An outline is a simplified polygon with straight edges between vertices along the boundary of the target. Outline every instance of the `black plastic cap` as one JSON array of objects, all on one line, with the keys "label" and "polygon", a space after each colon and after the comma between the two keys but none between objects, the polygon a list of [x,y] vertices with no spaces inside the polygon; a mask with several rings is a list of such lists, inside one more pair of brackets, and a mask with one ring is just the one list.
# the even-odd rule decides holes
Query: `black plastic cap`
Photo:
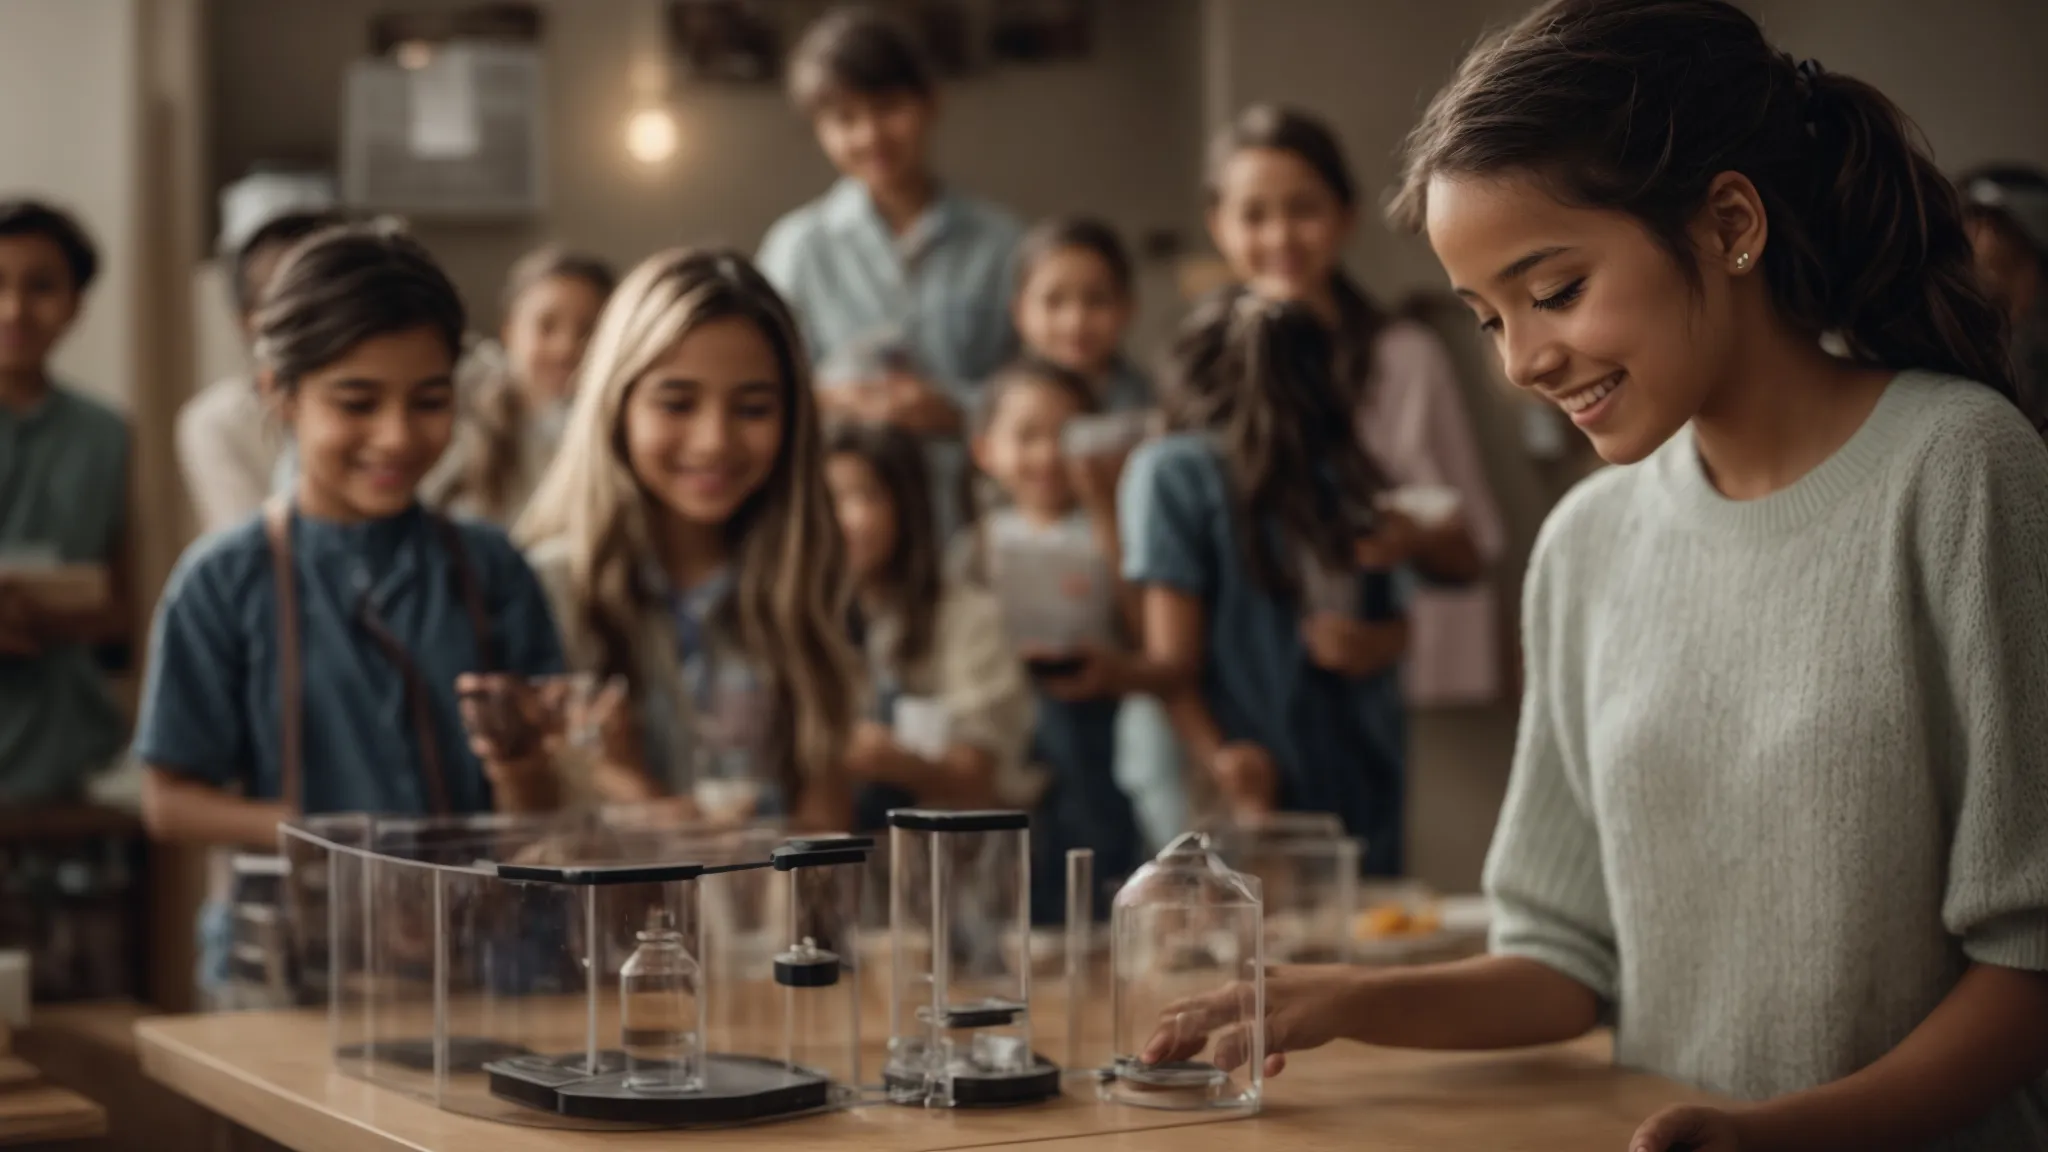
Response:
[{"label": "black plastic cap", "polygon": [[895,809],[886,813],[890,827],[913,830],[943,832],[972,832],[1022,830],[1029,827],[1029,813],[1019,810],[950,811],[919,809]]},{"label": "black plastic cap", "polygon": [[558,867],[528,864],[499,863],[495,872],[500,879],[567,885],[590,886],[668,882],[699,879],[707,870],[702,864],[688,863]]}]

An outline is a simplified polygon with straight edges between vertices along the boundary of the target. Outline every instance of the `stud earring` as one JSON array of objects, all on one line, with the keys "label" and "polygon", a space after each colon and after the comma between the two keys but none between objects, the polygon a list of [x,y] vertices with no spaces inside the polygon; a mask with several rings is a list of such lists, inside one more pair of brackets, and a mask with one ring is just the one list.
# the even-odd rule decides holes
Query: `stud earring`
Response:
[{"label": "stud earring", "polygon": [[1747,252],[1743,252],[1736,257],[1734,268],[1739,272],[1746,271],[1751,262],[1751,255]]}]

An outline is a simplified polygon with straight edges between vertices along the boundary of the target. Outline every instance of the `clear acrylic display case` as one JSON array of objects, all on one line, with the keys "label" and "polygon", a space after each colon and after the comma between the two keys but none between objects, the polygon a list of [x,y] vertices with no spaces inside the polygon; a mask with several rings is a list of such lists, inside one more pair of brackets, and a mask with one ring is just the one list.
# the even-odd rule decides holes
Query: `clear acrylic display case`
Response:
[{"label": "clear acrylic display case", "polygon": [[[1104,1099],[1163,1109],[1258,1111],[1263,1092],[1265,931],[1259,880],[1230,869],[1204,833],[1185,833],[1137,871],[1115,897],[1112,910],[1111,1009],[1115,1056],[1099,1090]],[[1164,1041],[1165,1054],[1149,1062],[1144,1058],[1155,1041]]]},{"label": "clear acrylic display case", "polygon": [[295,955],[325,954],[299,968],[323,976],[337,1070],[456,1111],[504,1121],[559,1127],[673,1127],[737,1123],[806,1113],[853,1102],[858,1085],[857,877],[873,842],[856,838],[785,839],[776,829],[713,829],[666,820],[595,814],[437,819],[314,817],[284,826],[286,911]]},{"label": "clear acrylic display case", "polygon": [[1237,817],[1204,825],[1213,846],[1231,868],[1259,879],[1264,906],[1267,956],[1274,963],[1349,962],[1354,954],[1353,922],[1359,901],[1360,842],[1349,837],[1337,816],[1319,813],[1277,812],[1255,817]]},{"label": "clear acrylic display case", "polygon": [[1017,811],[949,812],[907,809],[890,812],[890,928],[891,934],[890,1039],[883,1081],[892,1102],[942,1107],[1017,1104],[1045,1099],[1059,1093],[1060,1069],[1034,1050],[1031,1011],[1030,851],[1028,815]]}]

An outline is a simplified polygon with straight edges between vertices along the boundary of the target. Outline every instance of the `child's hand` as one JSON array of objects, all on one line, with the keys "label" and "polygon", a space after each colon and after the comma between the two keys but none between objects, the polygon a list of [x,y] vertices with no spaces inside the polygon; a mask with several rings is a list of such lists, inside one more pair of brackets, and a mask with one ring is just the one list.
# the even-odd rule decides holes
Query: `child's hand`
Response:
[{"label": "child's hand", "polygon": [[1744,1145],[1738,1125],[1733,1115],[1721,1110],[1695,1106],[1679,1106],[1665,1109],[1652,1117],[1640,1127],[1629,1145],[1629,1152],[1740,1152]]},{"label": "child's hand", "polygon": [[1416,555],[1421,544],[1422,530],[1412,518],[1392,509],[1381,509],[1377,512],[1374,534],[1357,538],[1354,549],[1357,564],[1365,570],[1388,571],[1409,563]]},{"label": "child's hand", "polygon": [[856,726],[846,756],[846,769],[849,776],[856,780],[868,782],[888,782],[894,775],[894,767],[899,751],[893,733],[887,726],[873,720],[864,720]]},{"label": "child's hand", "polygon": [[40,655],[44,647],[32,625],[34,605],[27,593],[5,575],[0,575],[0,656],[34,657]]},{"label": "child's hand", "polygon": [[1083,641],[1073,647],[1060,650],[1028,646],[1020,653],[1028,665],[1035,660],[1070,660],[1079,662],[1079,667],[1069,673],[1041,676],[1037,682],[1055,699],[1070,702],[1117,698],[1126,694],[1126,659],[1120,652],[1091,641]]},{"label": "child's hand", "polygon": [[906,373],[894,373],[871,385],[879,394],[877,419],[918,435],[935,436],[953,435],[960,431],[959,410],[949,397],[920,378]]},{"label": "child's hand", "polygon": [[1267,750],[1248,742],[1226,743],[1216,751],[1211,760],[1210,768],[1221,792],[1236,816],[1255,816],[1270,813],[1274,808],[1277,790],[1277,770]]},{"label": "child's hand", "polygon": [[607,764],[645,772],[646,768],[628,683],[623,677],[612,677],[589,701],[575,701],[566,720],[568,730],[585,739],[594,740],[600,760]]},{"label": "child's hand", "polygon": [[472,751],[486,764],[524,761],[541,755],[550,737],[561,735],[561,701],[567,686],[557,684],[536,686],[519,677],[500,674],[464,674],[456,678],[456,691]]},{"label": "child's hand", "polygon": [[1396,664],[1405,653],[1408,637],[1406,621],[1368,622],[1341,613],[1316,612],[1303,622],[1302,639],[1311,660],[1316,666],[1345,677],[1357,679],[1373,675]]}]

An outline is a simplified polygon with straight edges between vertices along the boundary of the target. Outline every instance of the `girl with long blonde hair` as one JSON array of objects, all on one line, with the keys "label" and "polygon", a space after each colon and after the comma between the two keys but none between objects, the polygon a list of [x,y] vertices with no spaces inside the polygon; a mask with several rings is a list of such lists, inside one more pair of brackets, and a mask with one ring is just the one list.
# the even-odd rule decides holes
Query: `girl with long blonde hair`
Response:
[{"label": "girl with long blonde hair", "polygon": [[693,794],[705,808],[741,798],[735,817],[779,812],[801,827],[843,826],[851,813],[840,765],[856,719],[860,666],[846,635],[851,594],[822,464],[820,423],[801,342],[786,304],[745,257],[729,251],[676,249],[653,255],[629,274],[606,305],[589,349],[559,452],[515,532],[549,589],[574,668],[624,682],[620,706],[610,708],[589,779],[569,781],[572,797],[625,801]]}]

